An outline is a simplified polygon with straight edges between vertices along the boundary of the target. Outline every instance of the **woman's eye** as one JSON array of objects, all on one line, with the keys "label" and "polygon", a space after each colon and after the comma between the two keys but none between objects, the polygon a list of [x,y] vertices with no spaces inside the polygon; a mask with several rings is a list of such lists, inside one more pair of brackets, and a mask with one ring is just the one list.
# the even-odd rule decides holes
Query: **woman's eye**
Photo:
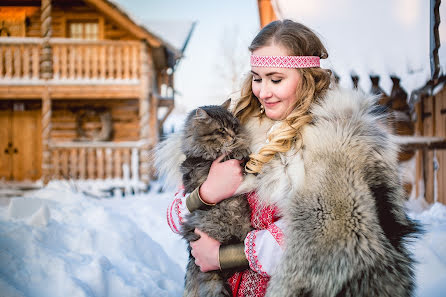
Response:
[{"label": "woman's eye", "polygon": [[253,81],[256,82],[261,82],[261,78],[253,78]]},{"label": "woman's eye", "polygon": [[272,79],[270,80],[275,84],[276,84],[280,83],[282,79],[276,79],[278,80]]}]

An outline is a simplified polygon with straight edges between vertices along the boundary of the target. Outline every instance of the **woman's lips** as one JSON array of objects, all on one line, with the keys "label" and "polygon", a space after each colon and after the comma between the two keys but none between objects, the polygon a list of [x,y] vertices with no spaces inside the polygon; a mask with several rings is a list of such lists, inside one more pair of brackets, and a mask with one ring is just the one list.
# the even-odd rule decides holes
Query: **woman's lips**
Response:
[{"label": "woman's lips", "polygon": [[277,105],[280,101],[276,101],[278,102],[264,102],[265,107],[273,107]]}]

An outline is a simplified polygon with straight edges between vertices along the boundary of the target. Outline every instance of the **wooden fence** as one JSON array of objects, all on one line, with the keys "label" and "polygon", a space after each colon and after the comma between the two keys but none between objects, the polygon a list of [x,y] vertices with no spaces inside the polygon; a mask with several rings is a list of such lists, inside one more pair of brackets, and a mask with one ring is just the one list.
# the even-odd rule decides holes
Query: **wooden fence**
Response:
[{"label": "wooden fence", "polygon": [[50,145],[52,165],[52,178],[58,179],[139,179],[139,153],[140,147],[144,144],[141,142],[121,142],[117,143],[109,142],[63,142],[59,143],[54,143]]}]

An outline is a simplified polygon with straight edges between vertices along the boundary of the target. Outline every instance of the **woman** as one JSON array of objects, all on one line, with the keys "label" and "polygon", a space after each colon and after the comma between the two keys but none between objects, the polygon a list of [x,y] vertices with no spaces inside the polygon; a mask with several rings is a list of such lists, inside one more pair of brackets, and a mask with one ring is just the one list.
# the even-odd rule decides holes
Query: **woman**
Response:
[{"label": "woman", "polygon": [[207,179],[193,195],[180,193],[168,210],[168,221],[173,230],[181,229],[181,220],[188,211],[186,204],[192,200],[211,205],[239,193],[246,193],[252,210],[251,221],[255,230],[249,233],[243,245],[223,246],[199,230],[200,239],[191,243],[195,263],[204,271],[231,268],[248,268],[228,279],[235,296],[350,296],[411,296],[414,287],[412,260],[404,245],[404,240],[418,231],[417,226],[407,218],[402,206],[404,195],[397,173],[396,145],[392,141],[373,100],[358,93],[330,86],[331,72],[319,67],[319,59],[328,57],[326,50],[316,35],[307,26],[288,20],[272,22],[261,30],[251,43],[251,73],[243,85],[241,97],[235,105],[234,113],[252,136],[252,154],[246,166],[247,174],[244,179],[239,163],[232,160],[224,162],[219,158],[212,165]]}]

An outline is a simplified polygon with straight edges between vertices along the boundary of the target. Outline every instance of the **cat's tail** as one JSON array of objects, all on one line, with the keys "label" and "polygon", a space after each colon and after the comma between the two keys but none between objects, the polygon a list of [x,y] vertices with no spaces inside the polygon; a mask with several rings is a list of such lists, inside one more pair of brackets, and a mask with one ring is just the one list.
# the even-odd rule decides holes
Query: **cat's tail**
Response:
[{"label": "cat's tail", "polygon": [[185,156],[182,152],[181,147],[183,132],[177,132],[171,134],[164,140],[157,145],[154,150],[154,164],[157,171],[158,176],[163,182],[163,188],[169,188],[178,187],[182,182],[182,175],[180,171],[180,167],[181,163],[185,160]]}]

